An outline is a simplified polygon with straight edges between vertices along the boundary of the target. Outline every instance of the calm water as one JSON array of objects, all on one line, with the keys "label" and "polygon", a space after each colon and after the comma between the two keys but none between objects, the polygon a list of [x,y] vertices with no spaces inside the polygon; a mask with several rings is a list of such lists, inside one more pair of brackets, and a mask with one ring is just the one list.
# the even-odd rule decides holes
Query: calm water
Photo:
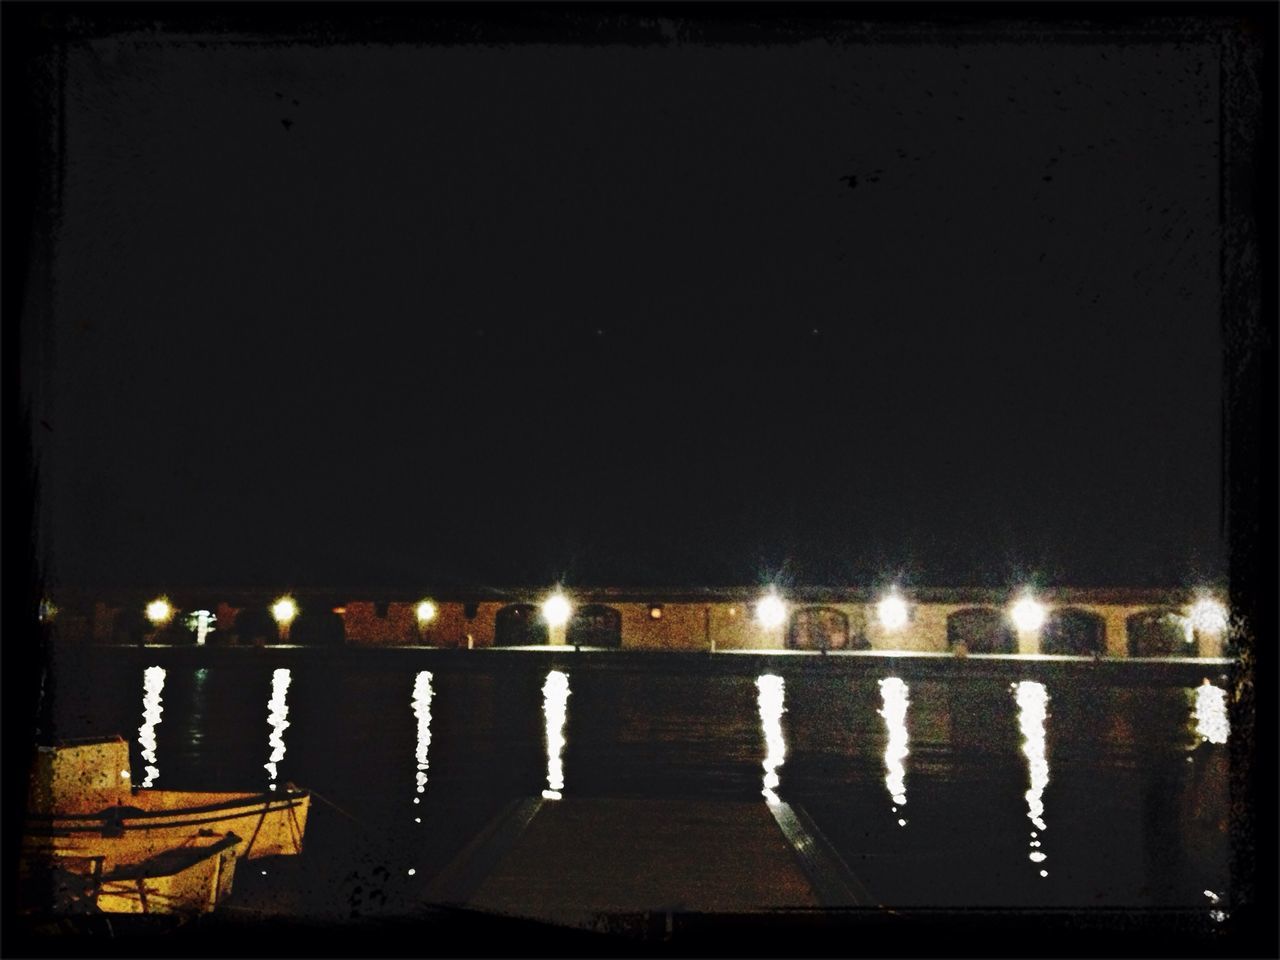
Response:
[{"label": "calm water", "polygon": [[131,740],[135,782],[175,789],[256,789],[291,781],[316,792],[303,857],[241,864],[235,896],[246,905],[298,915],[349,918],[413,912],[431,876],[513,797],[677,795],[763,800],[766,789],[805,809],[879,902],[891,906],[1194,907],[1230,911],[1226,705],[1220,687],[1089,686],[1056,672],[1040,681],[913,679],[889,661],[865,663],[856,671],[788,673],[783,660],[755,674],[711,668],[634,671],[571,666],[553,671],[539,654],[500,653],[502,670],[417,667],[347,658],[338,664],[293,657],[288,667],[249,656],[204,666],[181,664],[158,651],[133,651],[55,667],[51,716],[57,736],[121,733]]}]

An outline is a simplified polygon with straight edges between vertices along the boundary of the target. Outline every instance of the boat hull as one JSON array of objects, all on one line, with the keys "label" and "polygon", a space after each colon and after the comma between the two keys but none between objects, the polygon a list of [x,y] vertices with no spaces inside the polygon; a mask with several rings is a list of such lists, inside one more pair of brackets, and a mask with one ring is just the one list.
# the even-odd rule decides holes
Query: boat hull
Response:
[{"label": "boat hull", "polygon": [[114,806],[94,813],[29,813],[23,846],[28,855],[65,858],[101,858],[101,868],[106,874],[123,865],[137,864],[174,848],[190,846],[208,838],[236,834],[235,856],[239,859],[301,854],[311,796],[307,791],[289,790],[259,794],[212,793],[139,789],[133,792],[127,805]]},{"label": "boat hull", "polygon": [[139,864],[123,866],[101,878],[96,888],[95,905],[103,913],[133,914],[197,914],[211,912],[231,895],[236,861],[236,848],[241,838],[232,833],[210,845],[189,847],[168,851]]}]

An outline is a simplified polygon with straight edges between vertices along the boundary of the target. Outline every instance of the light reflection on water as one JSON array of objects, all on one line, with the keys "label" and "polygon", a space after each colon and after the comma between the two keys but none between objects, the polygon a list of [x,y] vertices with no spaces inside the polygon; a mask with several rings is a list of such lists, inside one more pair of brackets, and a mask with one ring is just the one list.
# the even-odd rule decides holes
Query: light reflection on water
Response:
[{"label": "light reflection on water", "polygon": [[156,727],[161,720],[163,710],[161,694],[167,673],[161,666],[151,666],[144,671],[143,725],[139,730],[139,742],[142,748],[141,755],[145,763],[145,777],[141,785],[143,788],[151,787],[158,776],[156,748]]},{"label": "light reflection on water", "polygon": [[[428,753],[431,740],[431,704],[433,696],[432,675],[429,671],[421,671],[416,676],[414,686],[412,704],[414,714],[417,720],[416,767],[416,794],[424,794],[428,779]],[[413,804],[419,804],[420,798],[415,795]],[[415,817],[415,822],[421,823],[421,817]]]},{"label": "light reflection on water", "polygon": [[[1034,681],[1022,681],[1016,684],[1016,697],[1019,708],[1019,725],[1024,738],[1022,750],[1028,761],[1030,786],[1025,795],[1028,805],[1028,817],[1036,828],[1031,834],[1029,859],[1035,863],[1042,863],[1046,860],[1039,834],[1047,829],[1044,819],[1043,791],[1049,781],[1049,770],[1046,755],[1046,740],[1045,725],[1048,695],[1044,685]],[[1047,877],[1047,869],[1040,869],[1040,876]]]},{"label": "light reflection on water", "polygon": [[[159,722],[166,730],[166,784],[207,789],[236,789],[247,780],[264,789],[261,694],[270,696],[270,753],[279,783],[293,780],[325,794],[402,845],[386,866],[431,877],[506,800],[528,792],[522,765],[533,763],[533,795],[567,788],[567,691],[586,696],[585,680],[605,691],[575,702],[575,795],[671,794],[675,788],[706,798],[779,797],[782,766],[806,761],[789,774],[787,801],[807,808],[842,856],[858,859],[890,904],[1180,906],[1227,912],[1231,907],[1228,836],[1217,828],[1228,809],[1226,746],[1205,742],[1188,765],[1183,750],[1214,730],[1212,717],[1235,707],[1220,691],[1187,683],[1115,688],[1078,676],[1053,690],[1055,757],[1047,761],[1048,692],[1015,676],[955,681],[958,697],[942,682],[890,671],[815,684],[809,677],[654,675],[552,674],[548,663],[457,679],[451,667],[419,662],[389,671],[380,663],[340,671],[313,696],[309,681],[295,692],[273,663],[184,668],[148,651],[132,663],[111,661],[93,721],[101,728],[114,715],[133,733],[136,785],[157,766]],[[69,735],[81,734],[85,697],[64,684],[58,718]],[[315,829],[315,856],[344,857],[350,828],[345,818],[329,833]],[[351,716],[290,731],[287,722],[340,703]],[[1055,811],[1054,867],[1031,854],[1047,854],[1047,806]],[[888,799],[911,830],[881,820]],[[395,727],[391,737],[370,738],[381,722]],[[546,758],[538,761],[536,737],[545,730]],[[757,716],[751,716],[750,686],[757,687]],[[1054,873],[1042,883],[1031,882],[1046,867]],[[1000,816],[1005,800],[1022,809]]]},{"label": "light reflection on water", "polygon": [[[894,804],[893,812],[898,813],[898,807],[906,805],[904,759],[909,755],[907,730],[905,721],[909,701],[908,697],[909,689],[906,683],[898,677],[890,677],[878,681],[884,705],[878,712],[885,721],[888,734],[888,740],[884,755],[884,760],[887,771],[885,782]],[[906,820],[899,817],[898,824],[905,827]]]},{"label": "light reflection on water", "polygon": [[269,789],[275,791],[278,774],[278,762],[283,759],[286,750],[283,735],[284,730],[290,725],[286,718],[288,714],[287,693],[291,680],[291,671],[287,668],[280,668],[273,671],[272,684],[272,694],[268,705],[269,709],[268,723],[272,727],[268,743],[272,748],[269,760],[264,766],[270,777]]},{"label": "light reflection on water", "polygon": [[1196,722],[1196,733],[1205,741],[1217,744],[1227,743],[1230,729],[1226,699],[1227,694],[1226,690],[1206,682],[1195,690],[1196,703],[1192,715]]},{"label": "light reflection on water", "polygon": [[570,693],[568,676],[559,670],[552,670],[548,674],[542,690],[544,697],[543,709],[546,725],[545,734],[548,764],[547,775],[548,787],[541,795],[547,799],[561,799],[564,786],[562,754],[565,743],[564,731],[567,714],[567,699]]},{"label": "light reflection on water", "polygon": [[759,715],[766,746],[766,755],[763,761],[764,772],[762,795],[771,802],[779,800],[775,789],[781,784],[777,770],[785,762],[786,748],[781,725],[781,718],[785,708],[785,687],[783,677],[767,674],[757,678]]}]

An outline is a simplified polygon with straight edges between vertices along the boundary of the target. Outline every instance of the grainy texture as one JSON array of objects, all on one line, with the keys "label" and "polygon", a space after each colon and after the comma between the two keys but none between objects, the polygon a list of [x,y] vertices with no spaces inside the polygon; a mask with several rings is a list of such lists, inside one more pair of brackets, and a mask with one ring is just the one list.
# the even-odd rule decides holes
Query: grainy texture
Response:
[{"label": "grainy texture", "polygon": [[818,906],[818,902],[795,857],[764,803],[675,799],[567,799],[544,806],[514,848],[476,892],[469,905],[478,908],[561,921],[588,920],[600,913],[626,913],[653,910],[735,912]]}]

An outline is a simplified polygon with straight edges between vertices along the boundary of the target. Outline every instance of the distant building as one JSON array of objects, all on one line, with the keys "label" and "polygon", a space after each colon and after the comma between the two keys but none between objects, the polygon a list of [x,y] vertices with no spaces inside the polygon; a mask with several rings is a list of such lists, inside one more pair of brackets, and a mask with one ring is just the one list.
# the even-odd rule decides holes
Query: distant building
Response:
[{"label": "distant building", "polygon": [[[806,588],[777,592],[756,588],[704,589],[536,588],[478,591],[470,595],[394,592],[380,598],[328,590],[294,590],[295,606],[278,605],[282,592],[230,588],[167,596],[174,614],[163,624],[148,622],[146,610],[155,597],[60,590],[41,619],[50,635],[65,643],[196,643],[196,623],[208,644],[255,645],[284,642],[306,646],[367,646],[504,647],[553,644],[631,650],[779,650],[1062,655],[1117,657],[1218,657],[1226,654],[1230,624],[1220,595],[1171,590],[1046,588],[1030,593],[985,589],[933,588],[878,594],[864,588]],[[297,613],[280,623],[280,610]]]}]

